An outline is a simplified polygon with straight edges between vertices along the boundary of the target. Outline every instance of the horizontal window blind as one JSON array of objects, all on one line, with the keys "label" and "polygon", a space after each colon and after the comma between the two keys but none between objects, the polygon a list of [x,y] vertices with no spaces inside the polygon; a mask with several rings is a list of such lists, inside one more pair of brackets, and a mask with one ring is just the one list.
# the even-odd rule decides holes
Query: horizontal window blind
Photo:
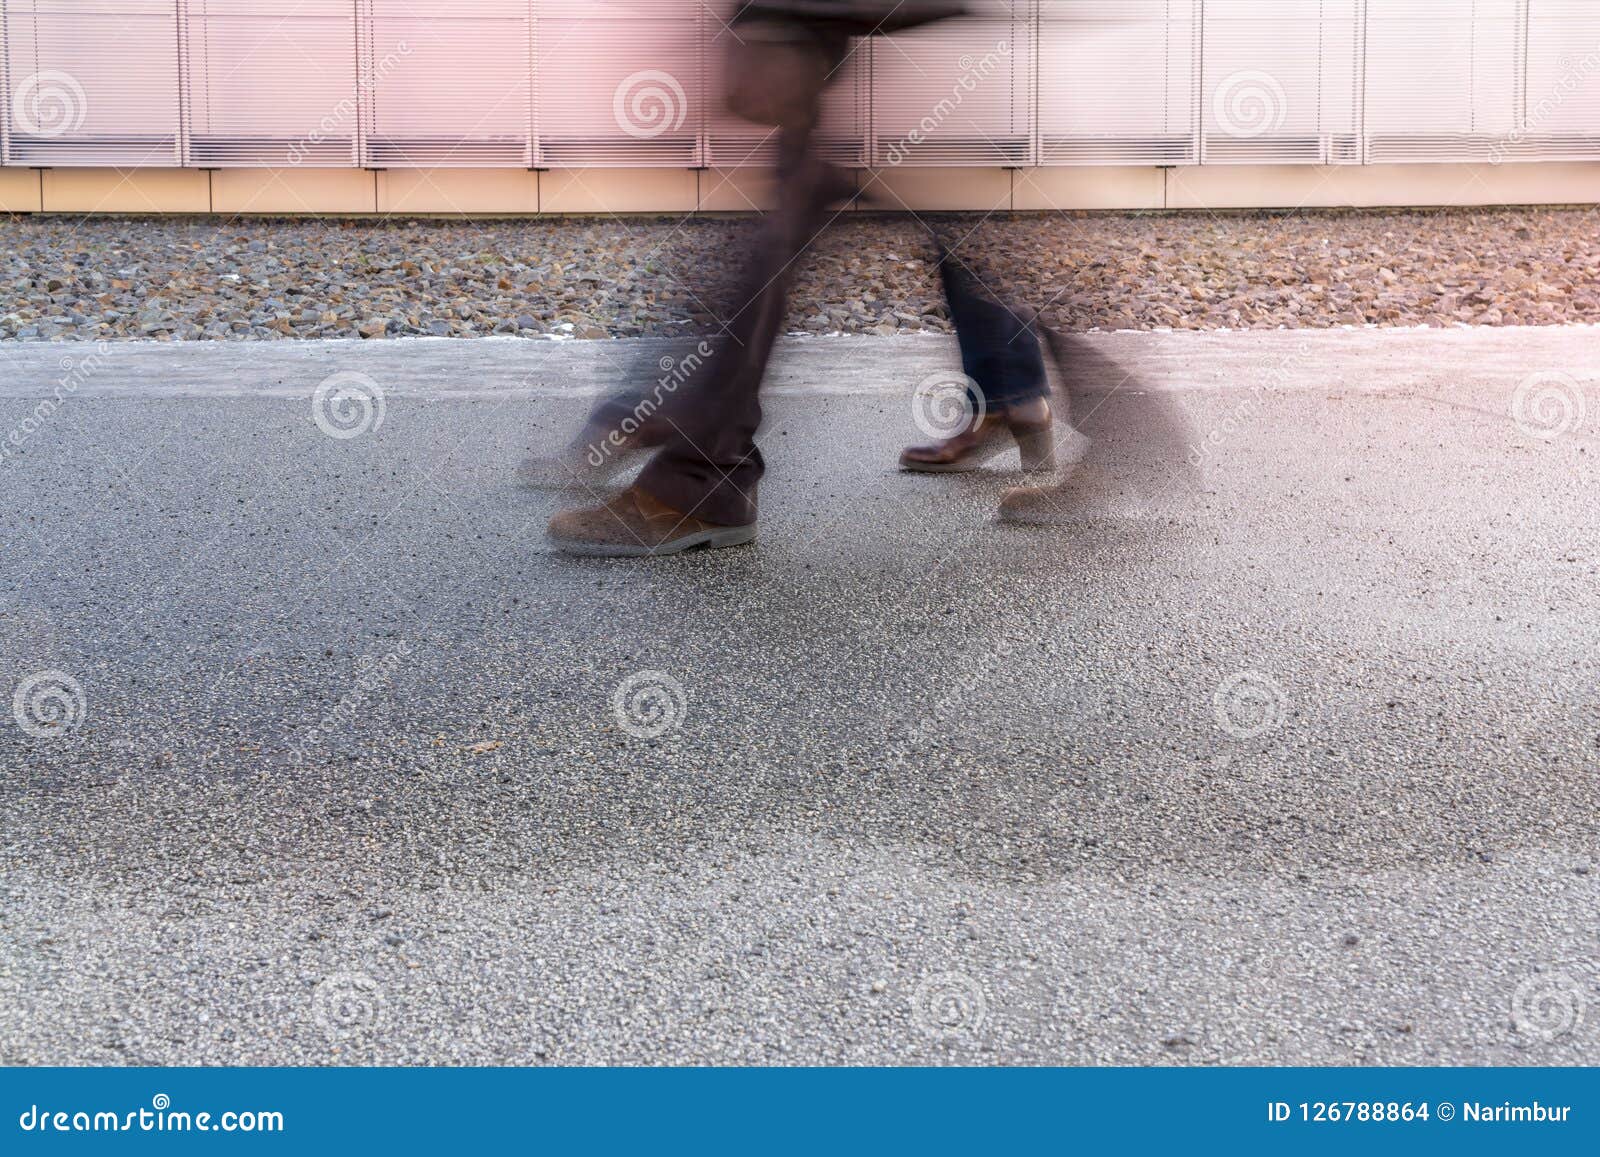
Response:
[{"label": "horizontal window blind", "polygon": [[[772,164],[776,158],[776,130],[737,118],[723,108],[717,95],[724,91],[727,57],[739,46],[736,31],[714,17],[706,29],[706,65],[707,87],[706,97],[707,139],[706,163],[712,167],[727,168]],[[858,163],[865,137],[863,133],[854,158]],[[843,84],[846,78],[840,77],[838,82]]]},{"label": "horizontal window blind", "polygon": [[1600,160],[1600,3],[1595,0],[1528,0],[1528,30],[1526,78],[1512,133],[1500,147],[1505,157],[1521,159]]},{"label": "horizontal window blind", "polygon": [[849,54],[836,74],[831,89],[824,95],[822,119],[819,128],[819,149],[828,159],[840,165],[860,167],[870,163],[871,89],[873,47],[870,39],[852,40]]},{"label": "horizontal window blind", "polygon": [[1366,118],[1370,161],[1491,160],[1494,143],[1508,136],[1515,127],[1524,26],[1522,0],[1368,0]]},{"label": "horizontal window blind", "polygon": [[[706,14],[705,164],[712,167],[729,168],[772,164],[776,158],[776,130],[739,119],[726,110],[721,99],[728,55],[737,45],[736,33],[716,15]],[[866,164],[869,156],[869,126],[871,59],[870,41],[854,39],[824,98],[821,122],[817,134],[819,151],[836,164],[859,167]]]},{"label": "horizontal window blind", "polygon": [[224,167],[321,165],[350,166],[361,161],[356,145],[359,120],[355,5],[349,0],[301,0],[286,12],[264,11],[260,0],[186,0],[180,7],[186,68],[185,102],[188,128],[185,156],[191,165]]},{"label": "horizontal window blind", "polygon": [[1201,158],[1204,163],[1330,163],[1359,161],[1356,49],[1358,33],[1356,0],[1206,0],[1202,33],[1204,73],[1200,90]]},{"label": "horizontal window blind", "polygon": [[12,93],[11,67],[9,57],[9,39],[6,34],[6,19],[5,0],[0,0],[0,167],[7,163],[11,153]]},{"label": "horizontal window blind", "polygon": [[967,19],[942,22],[895,37],[871,39],[872,164],[1020,166],[1033,163],[1032,121],[1034,53],[1033,3],[1007,0],[969,0]]},{"label": "horizontal window blind", "polygon": [[1040,0],[1038,7],[1039,49],[1037,115],[1040,162],[1046,164],[1172,165],[1198,162],[1197,123],[1201,2],[1197,0]]},{"label": "horizontal window blind", "polygon": [[707,14],[696,0],[630,0],[613,4],[590,0],[542,0],[537,4],[538,56],[535,67],[539,123],[538,154],[540,165],[563,167],[665,165],[694,167],[702,164],[706,106]]},{"label": "horizontal window blind", "polygon": [[175,0],[5,0],[4,25],[9,101],[6,163],[16,165],[59,166],[170,166],[182,164],[178,16]]},{"label": "horizontal window blind", "polygon": [[[774,134],[728,114],[720,99],[732,0],[0,0],[0,163],[13,166],[598,166],[735,167],[773,162]],[[854,43],[827,97],[820,144],[841,165],[1139,165],[1600,159],[1600,0],[972,0],[968,18]]]},{"label": "horizontal window blind", "polygon": [[363,122],[364,163],[372,167],[441,167],[528,166],[532,164],[532,27],[528,0],[365,0],[359,82],[367,114]]}]

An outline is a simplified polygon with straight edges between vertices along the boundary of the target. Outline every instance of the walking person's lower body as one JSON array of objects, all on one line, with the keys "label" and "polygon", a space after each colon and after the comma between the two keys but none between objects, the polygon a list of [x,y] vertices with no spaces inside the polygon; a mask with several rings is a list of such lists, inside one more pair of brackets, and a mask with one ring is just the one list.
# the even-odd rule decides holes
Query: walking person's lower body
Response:
[{"label": "walking person's lower body", "polygon": [[[655,451],[632,485],[607,503],[560,513],[550,522],[549,539],[568,553],[613,556],[662,555],[698,546],[719,547],[743,544],[755,538],[757,489],[765,467],[756,439],[762,416],[759,392],[773,347],[781,328],[798,259],[824,225],[829,204],[843,193],[839,172],[812,150],[822,93],[838,61],[825,43],[801,37],[782,41],[772,58],[782,67],[750,83],[764,86],[760,98],[779,127],[776,210],[766,217],[755,249],[743,274],[734,311],[709,358],[683,390],[635,434],[635,446]],[[615,401],[597,411],[598,416],[620,409]]]},{"label": "walking person's lower body", "polygon": [[950,314],[956,330],[967,387],[966,425],[934,444],[909,447],[900,455],[901,470],[947,474],[975,470],[1016,444],[1024,471],[1054,470],[1053,416],[1049,402],[1049,382],[1032,316],[1006,303],[961,255],[951,252],[936,235],[941,277]]},{"label": "walking person's lower body", "polygon": [[[844,36],[913,26],[954,15],[961,7],[946,0],[898,2],[852,16],[859,26],[823,31],[792,19],[756,18],[737,25],[742,34],[730,61],[729,106],[743,118],[779,127],[778,207],[766,218],[731,317],[710,356],[668,401],[640,417],[641,403],[621,394],[598,407],[589,422],[589,466],[608,471],[621,463],[611,450],[654,452],[632,485],[610,501],[557,514],[548,527],[550,540],[569,553],[616,556],[672,554],[690,547],[739,545],[755,538],[756,494],[765,467],[756,439],[762,415],[759,392],[785,312],[798,260],[825,225],[828,206],[851,190],[840,172],[813,151],[823,94],[846,55]],[[910,448],[900,458],[903,469],[948,472],[973,469],[1016,442],[1025,470],[1052,470],[1054,457],[1047,374],[1031,317],[1011,308],[934,233],[943,284],[971,391],[971,422],[936,445]],[[810,10],[805,19],[839,21],[848,7]]]}]

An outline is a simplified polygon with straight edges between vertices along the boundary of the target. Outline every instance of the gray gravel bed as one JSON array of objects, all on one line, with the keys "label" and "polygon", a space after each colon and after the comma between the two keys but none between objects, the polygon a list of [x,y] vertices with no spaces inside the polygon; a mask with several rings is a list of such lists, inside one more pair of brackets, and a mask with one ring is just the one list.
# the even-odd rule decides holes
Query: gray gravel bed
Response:
[{"label": "gray gravel bed", "polygon": [[[712,330],[729,314],[729,289],[754,221],[743,218],[550,218],[476,221],[0,217],[0,340],[267,340],[292,338],[507,335],[588,338],[675,335]],[[997,288],[1069,329],[1301,328],[1346,325],[1546,325],[1600,319],[1600,209],[1586,208],[1272,214],[951,214],[928,217]],[[951,330],[928,236],[917,219],[863,214],[844,216],[816,243],[799,273],[789,327],[798,332],[885,334]]]}]

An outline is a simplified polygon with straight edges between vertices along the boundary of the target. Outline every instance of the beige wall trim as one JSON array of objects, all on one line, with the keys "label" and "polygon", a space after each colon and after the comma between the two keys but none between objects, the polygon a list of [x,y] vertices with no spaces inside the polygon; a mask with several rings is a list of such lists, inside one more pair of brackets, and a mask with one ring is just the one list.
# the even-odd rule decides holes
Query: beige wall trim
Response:
[{"label": "beige wall trim", "polygon": [[[593,169],[531,172],[512,169],[369,170],[347,169],[30,169],[0,168],[0,213],[455,216],[746,212],[772,205],[770,176],[757,170]],[[1017,169],[908,167],[861,171],[856,178],[874,205],[930,211],[1193,210],[1467,206],[1600,203],[1600,162],[1307,166],[1065,167]]]},{"label": "beige wall trim", "polygon": [[9,168],[0,168],[0,212],[19,213],[42,211],[43,197],[42,172],[36,170]]}]

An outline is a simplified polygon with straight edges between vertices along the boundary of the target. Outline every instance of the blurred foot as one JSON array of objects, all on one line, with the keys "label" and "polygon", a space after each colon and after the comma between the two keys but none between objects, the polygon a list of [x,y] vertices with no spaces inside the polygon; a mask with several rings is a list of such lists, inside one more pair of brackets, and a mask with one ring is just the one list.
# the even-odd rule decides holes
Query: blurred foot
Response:
[{"label": "blurred foot", "polygon": [[555,454],[529,456],[516,469],[516,479],[521,485],[536,489],[551,490],[594,491],[605,487],[638,458],[638,451],[621,452],[595,459],[585,444],[574,444]]},{"label": "blurred foot", "polygon": [[1021,525],[1058,525],[1077,521],[1114,519],[1120,521],[1143,519],[1151,515],[1154,498],[1160,492],[1132,485],[1127,478],[1098,465],[1077,464],[1063,479],[1047,486],[1010,488],[1002,496],[999,512],[1000,522]]},{"label": "blurred foot", "polygon": [[634,433],[625,435],[606,427],[591,424],[570,444],[555,454],[530,456],[519,465],[515,475],[520,484],[537,489],[595,491],[602,489],[637,463],[641,456],[664,440],[665,423],[652,422],[641,425]]},{"label": "blurred foot", "polygon": [[1080,493],[1063,485],[1040,487],[1017,487],[1009,489],[1002,495],[999,511],[999,521],[1016,525],[1051,525],[1061,523],[1071,518],[1078,505],[1075,499]]},{"label": "blurred foot", "polygon": [[756,525],[728,526],[708,523],[667,506],[638,488],[632,486],[613,499],[601,505],[564,511],[552,518],[547,533],[552,544],[567,554],[598,557],[639,557],[667,555],[702,546],[712,549],[747,544],[756,538]]},{"label": "blurred foot", "polygon": [[1053,471],[1056,465],[1052,428],[1052,414],[1047,399],[1037,398],[1022,404],[986,413],[966,430],[952,437],[930,445],[908,447],[900,457],[900,469],[914,472],[971,472],[1016,445],[1021,452],[1021,469],[1026,472]]}]

